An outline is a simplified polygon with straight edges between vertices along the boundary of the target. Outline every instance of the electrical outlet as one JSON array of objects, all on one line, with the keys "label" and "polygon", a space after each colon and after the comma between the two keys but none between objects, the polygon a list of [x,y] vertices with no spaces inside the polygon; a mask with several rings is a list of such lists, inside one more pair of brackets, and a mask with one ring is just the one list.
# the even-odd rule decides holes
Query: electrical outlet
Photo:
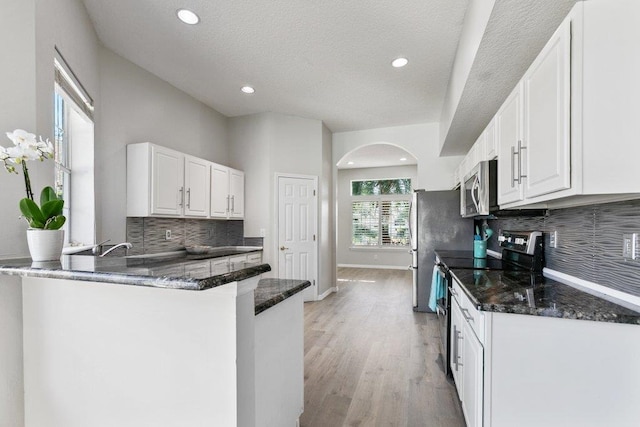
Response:
[{"label": "electrical outlet", "polygon": [[638,258],[637,244],[638,240],[638,233],[634,233],[630,234],[623,234],[623,258],[628,259],[634,260]]},{"label": "electrical outlet", "polygon": [[170,231],[169,229],[165,231],[165,240],[171,240],[172,236],[171,229]]},{"label": "electrical outlet", "polygon": [[558,240],[558,235],[556,230],[554,230],[554,231],[550,233],[550,247],[553,248],[557,248]]}]

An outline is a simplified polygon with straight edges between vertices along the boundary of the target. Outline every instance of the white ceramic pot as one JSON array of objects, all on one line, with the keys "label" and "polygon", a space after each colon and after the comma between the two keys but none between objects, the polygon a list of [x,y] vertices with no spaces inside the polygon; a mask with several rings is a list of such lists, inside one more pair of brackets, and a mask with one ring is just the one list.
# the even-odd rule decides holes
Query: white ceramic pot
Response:
[{"label": "white ceramic pot", "polygon": [[51,261],[60,259],[64,242],[64,230],[54,230],[32,229],[27,229],[27,237],[28,245],[32,260],[37,262],[42,261]]}]

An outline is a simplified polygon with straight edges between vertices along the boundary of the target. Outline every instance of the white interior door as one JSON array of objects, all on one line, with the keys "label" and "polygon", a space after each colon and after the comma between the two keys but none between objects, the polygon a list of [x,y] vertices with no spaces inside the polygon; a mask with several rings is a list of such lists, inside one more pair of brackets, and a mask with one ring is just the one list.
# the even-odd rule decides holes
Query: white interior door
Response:
[{"label": "white interior door", "polygon": [[312,178],[278,176],[278,267],[278,277],[288,279],[301,279],[310,281],[312,286],[304,290],[303,296],[305,301],[313,301],[317,299],[317,252],[316,231],[317,217],[316,190],[316,180]]}]

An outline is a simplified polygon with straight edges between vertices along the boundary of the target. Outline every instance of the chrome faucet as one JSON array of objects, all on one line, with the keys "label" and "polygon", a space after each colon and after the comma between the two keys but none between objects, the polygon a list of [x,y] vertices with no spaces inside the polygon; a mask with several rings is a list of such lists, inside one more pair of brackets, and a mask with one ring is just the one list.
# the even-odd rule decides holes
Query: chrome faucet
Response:
[{"label": "chrome faucet", "polygon": [[98,256],[103,257],[105,256],[116,249],[120,248],[121,247],[125,247],[125,255],[129,254],[128,253],[128,250],[132,248],[133,246],[131,243],[127,242],[122,242],[124,243],[117,244],[110,248]]}]

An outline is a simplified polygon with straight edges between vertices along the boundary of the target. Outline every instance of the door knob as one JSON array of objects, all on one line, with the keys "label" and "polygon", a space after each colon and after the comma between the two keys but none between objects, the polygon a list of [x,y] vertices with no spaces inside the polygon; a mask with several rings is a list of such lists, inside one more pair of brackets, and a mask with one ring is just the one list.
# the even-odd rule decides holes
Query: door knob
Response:
[{"label": "door knob", "polygon": [[289,249],[288,247],[282,246],[281,245],[280,250],[283,251]]}]

